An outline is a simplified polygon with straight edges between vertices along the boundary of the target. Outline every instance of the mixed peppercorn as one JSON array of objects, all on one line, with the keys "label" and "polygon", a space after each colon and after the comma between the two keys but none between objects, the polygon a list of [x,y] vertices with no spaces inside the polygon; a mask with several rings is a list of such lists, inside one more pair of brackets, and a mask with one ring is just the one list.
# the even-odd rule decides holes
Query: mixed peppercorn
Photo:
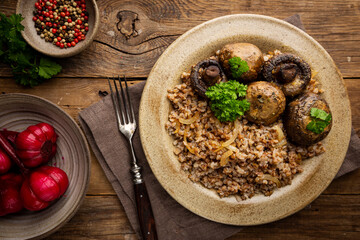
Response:
[{"label": "mixed peppercorn", "polygon": [[85,39],[86,34],[89,30],[89,23],[88,25],[89,14],[86,9],[86,5],[85,0],[38,0],[35,4],[35,9],[33,13],[33,19],[37,33],[42,38],[47,42],[49,42],[61,48],[75,47],[76,44]]}]

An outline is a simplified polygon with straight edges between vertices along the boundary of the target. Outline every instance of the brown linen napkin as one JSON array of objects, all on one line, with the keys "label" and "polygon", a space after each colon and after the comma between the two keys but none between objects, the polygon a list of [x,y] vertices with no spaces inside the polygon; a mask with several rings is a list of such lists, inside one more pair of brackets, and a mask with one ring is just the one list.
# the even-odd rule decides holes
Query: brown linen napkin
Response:
[{"label": "brown linen napkin", "polygon": [[[130,160],[131,158],[128,145],[126,140],[117,130],[116,120],[112,103],[110,96],[106,96],[99,102],[80,112],[79,117],[80,123],[91,146],[93,151],[121,202],[132,226],[136,233],[140,236],[140,230],[137,218],[135,197],[134,194],[133,177],[130,171]],[[147,187],[153,210],[159,239],[184,240],[182,239],[205,240],[214,240],[226,238],[240,231],[242,227],[233,226],[216,223],[196,215],[186,209],[176,202],[161,186],[152,173],[150,168],[147,162],[140,143],[139,131],[136,131],[133,141],[139,164],[143,169],[142,173]],[[337,176],[337,177],[360,167],[360,140],[353,130],[351,140],[346,158]],[[135,115],[138,116],[138,109],[143,88],[145,83],[143,82],[130,87],[130,96],[135,108]],[[295,15],[285,20],[303,29],[299,15]]]}]

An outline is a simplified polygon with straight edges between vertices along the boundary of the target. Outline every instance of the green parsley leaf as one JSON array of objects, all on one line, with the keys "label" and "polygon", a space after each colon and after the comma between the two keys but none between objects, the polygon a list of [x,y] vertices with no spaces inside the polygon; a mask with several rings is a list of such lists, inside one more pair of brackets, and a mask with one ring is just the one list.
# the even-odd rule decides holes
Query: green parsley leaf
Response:
[{"label": "green parsley leaf", "polygon": [[43,57],[40,59],[39,70],[39,76],[40,76],[47,79],[51,78],[52,76],[57,74],[61,71],[61,67],[59,64],[55,63],[47,58]]},{"label": "green parsley leaf", "polygon": [[250,103],[246,99],[242,99],[246,94],[247,86],[238,82],[234,80],[231,80],[227,82],[222,82],[214,85],[208,88],[205,94],[210,100],[210,107],[214,114],[221,122],[230,121],[234,121],[238,117],[244,115],[245,112],[250,109]]},{"label": "green parsley leaf", "polygon": [[327,126],[331,124],[332,117],[331,114],[329,114],[322,110],[317,108],[311,108],[310,112],[310,116],[313,118],[311,122],[306,126],[306,129],[315,133],[318,134],[322,133]]},{"label": "green parsley leaf", "polygon": [[33,87],[41,83],[46,79],[48,79],[55,75],[61,71],[61,66],[48,58],[43,57],[40,53],[37,52],[26,43],[21,34],[25,27],[20,23],[24,18],[19,14],[14,14],[7,18],[3,13],[0,13],[0,61],[9,64],[11,68],[16,82],[21,85]]},{"label": "green parsley leaf", "polygon": [[241,59],[240,57],[234,57],[230,59],[229,58],[229,63],[231,72],[233,77],[237,79],[241,77],[243,73],[247,72],[249,69],[249,67],[246,61]]},{"label": "green parsley leaf", "polygon": [[326,120],[326,119],[329,115],[329,114],[322,110],[317,108],[311,108],[310,114],[311,116],[322,120]]},{"label": "green parsley leaf", "polygon": [[13,25],[18,32],[22,31],[24,30],[24,26],[21,23],[22,20],[24,19],[21,14],[14,14],[9,17],[9,23]]}]

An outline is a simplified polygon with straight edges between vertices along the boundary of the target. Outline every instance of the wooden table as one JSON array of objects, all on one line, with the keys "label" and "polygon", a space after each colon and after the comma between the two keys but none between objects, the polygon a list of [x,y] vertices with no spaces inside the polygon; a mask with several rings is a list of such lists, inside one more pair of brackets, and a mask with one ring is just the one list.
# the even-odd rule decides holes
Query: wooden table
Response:
[{"label": "wooden table", "polygon": [[[283,19],[296,13],[300,14],[307,32],[319,42],[331,55],[344,76],[352,107],[352,124],[360,135],[360,2],[356,0],[333,1],[329,0],[314,1],[302,0],[293,1],[271,0],[242,0],[212,1],[200,0],[196,1],[184,0],[140,0],[136,1],[114,0],[97,0],[101,18],[101,26],[93,44],[84,52],[73,58],[59,60],[64,70],[56,77],[32,89],[27,89],[15,84],[9,67],[0,63],[0,92],[5,93],[15,92],[33,94],[47,99],[55,103],[65,110],[76,120],[79,111],[100,100],[99,92],[108,90],[106,77],[114,74],[125,75],[134,83],[145,80],[155,62],[165,49],[177,38],[187,30],[205,21],[224,15],[239,13],[248,13],[263,14]],[[360,169],[334,181],[318,199],[296,214],[280,221],[264,225],[247,228],[228,239],[360,239]],[[84,203],[71,221],[47,239],[137,239],[120,203],[93,154],[90,185]],[[16,0],[0,0],[0,11],[8,15],[15,12]]]}]

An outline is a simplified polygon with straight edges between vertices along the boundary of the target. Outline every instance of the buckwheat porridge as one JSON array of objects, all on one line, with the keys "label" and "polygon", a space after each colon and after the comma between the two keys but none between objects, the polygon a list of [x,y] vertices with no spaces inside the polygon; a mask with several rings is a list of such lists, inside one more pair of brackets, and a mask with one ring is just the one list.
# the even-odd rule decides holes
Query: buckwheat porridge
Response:
[{"label": "buckwheat porridge", "polygon": [[181,168],[186,172],[191,180],[217,192],[220,197],[234,195],[239,200],[245,200],[259,193],[269,196],[278,188],[291,184],[296,174],[303,171],[301,162],[325,152],[321,141],[331,129],[331,115],[329,107],[321,96],[321,90],[311,74],[311,70],[305,61],[296,56],[275,51],[264,55],[255,45],[247,43],[234,43],[225,46],[208,59],[204,60],[193,66],[189,72],[184,72],[180,77],[182,83],[168,90],[167,96],[173,107],[165,127],[173,138],[174,152],[181,164]]}]

